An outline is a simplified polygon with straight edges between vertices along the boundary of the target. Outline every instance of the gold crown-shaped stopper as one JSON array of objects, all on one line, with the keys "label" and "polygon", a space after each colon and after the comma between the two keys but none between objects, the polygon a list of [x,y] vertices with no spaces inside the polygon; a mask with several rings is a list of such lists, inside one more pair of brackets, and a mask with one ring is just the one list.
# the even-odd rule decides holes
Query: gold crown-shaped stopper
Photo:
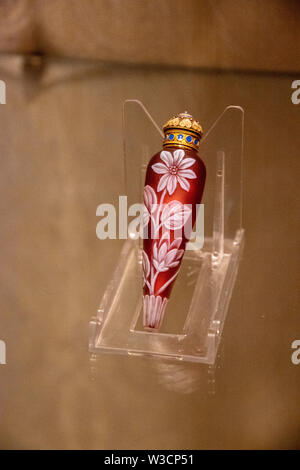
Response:
[{"label": "gold crown-shaped stopper", "polygon": [[188,112],[184,112],[177,115],[168,120],[163,127],[163,130],[165,134],[163,145],[164,147],[175,146],[186,148],[191,148],[195,150],[198,150],[201,138],[203,134],[203,130],[199,122],[194,119]]}]

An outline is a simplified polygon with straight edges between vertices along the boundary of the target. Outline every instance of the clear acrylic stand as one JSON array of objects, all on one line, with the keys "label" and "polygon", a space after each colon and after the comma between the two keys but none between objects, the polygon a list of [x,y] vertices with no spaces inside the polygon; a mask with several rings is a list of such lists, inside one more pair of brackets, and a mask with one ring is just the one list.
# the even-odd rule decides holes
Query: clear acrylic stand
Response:
[{"label": "clear acrylic stand", "polygon": [[[166,310],[164,324],[158,333],[148,332],[142,329],[142,296],[141,239],[136,240],[131,232],[119,256],[119,261],[111,280],[105,289],[97,315],[90,320],[89,350],[93,353],[103,352],[146,356],[183,361],[214,364],[227,311],[236,277],[243,245],[242,212],[242,171],[244,112],[239,106],[228,106],[202,138],[199,153],[207,168],[207,177],[203,200],[204,206],[204,243],[201,249],[198,242],[190,241],[182,262],[182,265]],[[124,167],[126,191],[128,199],[128,206],[141,201],[146,168],[150,159],[162,146],[163,133],[142,103],[136,100],[126,100],[123,107],[124,137]]]}]

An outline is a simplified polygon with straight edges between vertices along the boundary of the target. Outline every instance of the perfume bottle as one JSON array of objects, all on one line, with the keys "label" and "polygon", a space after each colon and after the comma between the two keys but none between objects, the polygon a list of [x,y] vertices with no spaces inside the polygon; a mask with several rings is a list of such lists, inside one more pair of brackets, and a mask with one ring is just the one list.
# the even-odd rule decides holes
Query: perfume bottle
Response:
[{"label": "perfume bottle", "polygon": [[142,258],[143,274],[143,325],[146,330],[156,331],[160,328],[171,292],[180,268],[181,262],[197,216],[197,207],[201,202],[205,183],[206,173],[205,165],[197,154],[203,132],[199,122],[186,112],[170,119],[163,127],[164,134],[163,149],[152,157],[147,167],[144,190],[144,212],[143,216],[144,234]]}]

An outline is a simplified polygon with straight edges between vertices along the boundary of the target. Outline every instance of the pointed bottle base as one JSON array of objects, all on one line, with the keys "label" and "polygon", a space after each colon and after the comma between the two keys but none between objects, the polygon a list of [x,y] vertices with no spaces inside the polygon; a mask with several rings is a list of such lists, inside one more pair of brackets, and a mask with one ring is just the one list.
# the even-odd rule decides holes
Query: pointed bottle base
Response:
[{"label": "pointed bottle base", "polygon": [[144,328],[148,331],[158,331],[162,323],[168,299],[160,296],[150,295],[143,295],[143,324]]}]

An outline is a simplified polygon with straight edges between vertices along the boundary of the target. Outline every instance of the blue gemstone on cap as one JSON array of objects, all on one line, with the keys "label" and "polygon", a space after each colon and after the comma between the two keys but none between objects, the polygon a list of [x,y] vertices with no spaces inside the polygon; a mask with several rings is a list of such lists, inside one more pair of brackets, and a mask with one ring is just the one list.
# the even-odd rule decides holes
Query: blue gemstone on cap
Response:
[{"label": "blue gemstone on cap", "polygon": [[174,134],[170,134],[169,136],[169,140],[173,140],[174,138]]},{"label": "blue gemstone on cap", "polygon": [[195,139],[194,142],[195,145],[197,145],[199,141],[197,140],[199,139]]},{"label": "blue gemstone on cap", "polygon": [[183,140],[183,136],[184,135],[180,134],[177,136],[177,140]]},{"label": "blue gemstone on cap", "polygon": [[192,137],[191,136],[187,136],[186,139],[186,140],[189,144],[192,140]]}]

